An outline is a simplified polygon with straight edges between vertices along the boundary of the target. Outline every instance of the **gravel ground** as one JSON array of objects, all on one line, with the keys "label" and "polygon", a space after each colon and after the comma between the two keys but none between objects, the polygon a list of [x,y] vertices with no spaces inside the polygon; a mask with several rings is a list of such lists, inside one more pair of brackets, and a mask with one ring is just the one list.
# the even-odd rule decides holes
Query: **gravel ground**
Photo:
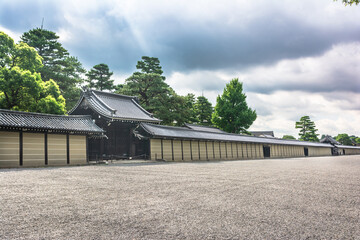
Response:
[{"label": "gravel ground", "polygon": [[28,169],[0,169],[0,239],[360,239],[360,156],[340,156],[331,157],[216,162],[119,164],[73,167],[36,168]]}]

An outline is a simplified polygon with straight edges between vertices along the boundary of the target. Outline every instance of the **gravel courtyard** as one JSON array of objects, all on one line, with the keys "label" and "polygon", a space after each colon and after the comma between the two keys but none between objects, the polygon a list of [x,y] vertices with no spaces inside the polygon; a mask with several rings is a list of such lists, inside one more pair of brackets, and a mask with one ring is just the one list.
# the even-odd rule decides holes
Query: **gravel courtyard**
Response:
[{"label": "gravel courtyard", "polygon": [[327,157],[263,160],[183,163],[164,163],[120,164],[74,167],[39,168],[25,169],[0,169],[0,239],[360,239],[360,156]]}]

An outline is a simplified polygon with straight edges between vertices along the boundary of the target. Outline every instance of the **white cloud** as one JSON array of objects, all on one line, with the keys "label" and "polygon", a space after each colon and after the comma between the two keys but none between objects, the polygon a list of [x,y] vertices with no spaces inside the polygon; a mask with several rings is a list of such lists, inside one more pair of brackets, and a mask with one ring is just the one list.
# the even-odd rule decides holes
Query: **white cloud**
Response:
[{"label": "white cloud", "polygon": [[[281,137],[286,133],[297,137],[298,131],[294,128],[295,121],[299,120],[301,116],[308,115],[315,122],[316,126],[319,130],[318,133],[325,134],[336,135],[340,133],[344,133],[360,135],[359,129],[360,115],[360,110],[346,109],[346,106],[351,103],[345,100],[341,100],[339,105],[339,100],[335,100],[324,97],[321,93],[313,93],[298,91],[287,92],[283,91],[280,91],[269,94],[248,93],[248,105],[258,110],[258,118],[251,128],[254,130],[274,130],[277,137]],[[265,109],[271,114],[262,114],[263,109]],[[346,99],[347,92],[343,92],[343,99]],[[360,92],[357,97],[360,98]]]},{"label": "white cloud", "polygon": [[8,35],[16,42],[20,41],[20,35],[21,37],[22,33],[15,32],[0,25],[0,31],[1,31],[7,34]]},{"label": "white cloud", "polygon": [[314,57],[309,57],[290,60],[280,60],[277,64],[270,66],[265,66],[255,67],[243,72],[239,72],[240,79],[242,79],[251,91],[255,91],[269,92],[279,90],[300,90],[316,92],[323,92],[343,90],[358,92],[360,89],[360,80],[358,77],[360,74],[360,42],[334,45],[329,51],[320,56]]},{"label": "white cloud", "polygon": [[286,133],[297,137],[298,131],[294,128],[295,122],[305,115],[309,115],[316,124],[320,134],[336,135],[342,133],[360,135],[358,126],[360,121],[360,77],[360,43],[338,44],[321,56],[302,58],[290,60],[283,60],[271,66],[251,68],[242,72],[237,72],[225,70],[209,71],[202,71],[198,70],[185,73],[176,72],[168,77],[168,83],[178,92],[184,95],[189,92],[195,93],[197,96],[203,94],[215,105],[217,95],[221,94],[226,83],[236,76],[243,82],[248,104],[252,108],[257,110],[258,117],[251,128],[253,130],[274,130],[277,137],[281,137]]}]

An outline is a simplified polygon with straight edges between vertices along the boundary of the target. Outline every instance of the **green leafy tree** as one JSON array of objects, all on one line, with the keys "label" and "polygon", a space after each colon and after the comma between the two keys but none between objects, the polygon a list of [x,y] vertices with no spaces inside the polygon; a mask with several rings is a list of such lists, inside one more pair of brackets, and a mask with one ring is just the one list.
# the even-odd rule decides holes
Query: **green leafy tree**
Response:
[{"label": "green leafy tree", "polygon": [[0,108],[25,111],[33,111],[38,112],[64,114],[65,112],[65,100],[62,96],[56,83],[51,80],[44,82],[42,81],[40,73],[35,72],[42,68],[41,58],[35,49],[24,43],[15,44],[14,42],[9,36],[2,32],[0,32],[0,43],[2,50],[0,57]]},{"label": "green leafy tree", "polygon": [[352,136],[349,136],[352,141],[352,143],[353,145],[360,144],[360,138],[354,135],[350,135]]},{"label": "green leafy tree", "polygon": [[199,96],[195,104],[195,108],[194,108],[197,120],[200,125],[204,125],[208,126],[212,125],[211,118],[212,118],[213,110],[212,104],[209,102],[207,98],[203,96]]},{"label": "green leafy tree", "polygon": [[319,142],[318,136],[319,134],[315,133],[319,130],[315,128],[315,123],[312,121],[311,121],[309,116],[302,116],[299,122],[298,120],[295,125],[295,128],[300,130],[299,134],[300,138],[299,140],[304,141]]},{"label": "green leafy tree", "polygon": [[336,141],[340,142],[343,145],[347,145],[351,146],[352,144],[351,138],[350,138],[348,134],[344,133],[342,134],[338,134],[336,137]]},{"label": "green leafy tree", "polygon": [[285,135],[281,138],[287,140],[296,140],[296,138],[294,136],[290,135]]},{"label": "green leafy tree", "polygon": [[[352,4],[358,5],[360,2],[360,0],[342,0],[342,2],[346,5],[354,5]],[[333,0],[336,1],[338,0]]]},{"label": "green leafy tree", "polygon": [[21,40],[37,50],[38,54],[42,57],[43,68],[39,69],[43,81],[47,81],[52,78],[58,85],[62,94],[67,100],[67,110],[71,109],[75,104],[80,96],[81,90],[79,87],[84,81],[83,76],[86,72],[77,58],[70,56],[68,52],[58,40],[59,36],[54,32],[40,28],[35,28],[25,33],[21,36]]},{"label": "green leafy tree", "polygon": [[230,81],[226,86],[224,90],[222,95],[217,97],[217,101],[212,118],[212,122],[218,127],[223,130],[227,132],[233,133],[237,133],[246,132],[246,131],[256,119],[257,116],[256,111],[249,108],[246,102],[246,96],[243,92],[243,84],[236,78]]},{"label": "green leafy tree", "polygon": [[87,80],[89,89],[90,88],[94,88],[102,91],[103,90],[111,90],[115,89],[114,82],[115,81],[110,79],[114,72],[110,72],[109,68],[107,64],[102,63],[94,66],[86,75],[88,78]]}]

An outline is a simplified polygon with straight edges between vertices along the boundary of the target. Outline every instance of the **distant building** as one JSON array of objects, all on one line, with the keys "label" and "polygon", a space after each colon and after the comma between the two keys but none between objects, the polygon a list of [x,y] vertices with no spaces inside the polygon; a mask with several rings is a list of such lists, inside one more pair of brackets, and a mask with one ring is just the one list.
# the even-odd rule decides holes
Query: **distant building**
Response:
[{"label": "distant building", "polygon": [[272,131],[249,131],[253,136],[260,137],[274,138],[274,132]]},{"label": "distant building", "polygon": [[211,132],[218,133],[227,133],[222,130],[218,128],[214,127],[200,125],[194,124],[185,124],[184,126],[190,129],[196,130],[199,131]]},{"label": "distant building", "polygon": [[340,143],[330,136],[328,135],[327,135],[319,141],[322,143],[329,143],[333,145],[341,145],[341,143]]}]

